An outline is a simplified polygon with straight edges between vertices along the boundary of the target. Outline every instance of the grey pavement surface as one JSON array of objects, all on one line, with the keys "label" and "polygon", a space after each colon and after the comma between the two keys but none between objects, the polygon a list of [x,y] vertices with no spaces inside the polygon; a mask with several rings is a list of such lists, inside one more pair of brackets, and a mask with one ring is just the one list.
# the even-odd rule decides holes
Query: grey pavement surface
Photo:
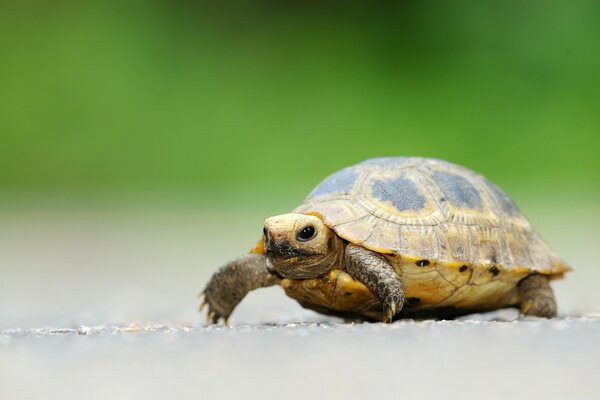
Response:
[{"label": "grey pavement surface", "polygon": [[554,285],[561,312],[559,319],[515,321],[514,310],[465,317],[457,321],[402,321],[392,324],[349,324],[302,309],[277,287],[254,292],[238,307],[229,327],[205,326],[197,311],[197,293],[217,266],[239,254],[243,254],[260,234],[261,219],[268,215],[259,212],[164,210],[4,210],[0,215],[0,399],[46,399],[280,398],[371,398],[377,396],[388,398],[513,398],[600,399],[600,269],[593,263],[599,242],[600,207],[531,206],[525,210],[539,231],[577,271]]}]

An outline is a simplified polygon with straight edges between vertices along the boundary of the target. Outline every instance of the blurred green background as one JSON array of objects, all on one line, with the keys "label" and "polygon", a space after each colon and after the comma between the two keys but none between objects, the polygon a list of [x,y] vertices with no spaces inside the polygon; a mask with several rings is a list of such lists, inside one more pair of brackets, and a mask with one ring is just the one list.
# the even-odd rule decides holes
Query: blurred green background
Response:
[{"label": "blurred green background", "polygon": [[[81,1],[0,0],[0,297],[0,328],[141,322],[198,321],[196,294],[218,266],[248,250],[259,237],[265,217],[292,210],[321,179],[344,166],[375,156],[414,155],[443,158],[478,170],[508,192],[551,246],[577,271],[554,285],[562,315],[600,315],[600,270],[596,265],[600,219],[600,1],[512,0],[425,0],[372,2],[310,1]],[[312,320],[277,288],[244,301],[235,317],[237,322]]]},{"label": "blurred green background", "polygon": [[448,159],[482,172],[514,196],[590,200],[600,191],[600,1],[403,1],[395,2],[239,1],[228,2],[154,1],[33,1],[3,2],[0,6],[0,192],[5,201],[87,198],[98,199],[190,199],[199,204],[275,204],[293,207],[327,173],[368,157],[387,155],[419,155]]}]

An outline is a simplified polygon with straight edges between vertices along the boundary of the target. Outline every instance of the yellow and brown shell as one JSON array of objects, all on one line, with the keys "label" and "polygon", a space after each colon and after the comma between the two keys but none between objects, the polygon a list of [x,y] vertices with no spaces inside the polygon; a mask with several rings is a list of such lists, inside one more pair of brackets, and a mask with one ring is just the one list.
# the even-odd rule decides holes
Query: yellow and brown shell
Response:
[{"label": "yellow and brown shell", "polygon": [[[449,306],[465,309],[490,309],[512,304],[518,301],[514,288],[520,279],[533,272],[558,277],[570,269],[539,236],[511,199],[499,188],[482,176],[464,167],[441,160],[413,157],[371,159],[338,171],[321,182],[295,211],[318,216],[344,240],[386,255],[401,275],[405,284],[406,306],[418,309]],[[300,300],[303,294],[309,294],[308,302],[315,302],[315,294],[297,285],[316,285],[315,282],[287,282],[283,283],[288,294]],[[344,301],[324,295],[323,305],[330,307]],[[355,282],[349,292],[358,293]],[[340,306],[340,311],[353,308]]]}]

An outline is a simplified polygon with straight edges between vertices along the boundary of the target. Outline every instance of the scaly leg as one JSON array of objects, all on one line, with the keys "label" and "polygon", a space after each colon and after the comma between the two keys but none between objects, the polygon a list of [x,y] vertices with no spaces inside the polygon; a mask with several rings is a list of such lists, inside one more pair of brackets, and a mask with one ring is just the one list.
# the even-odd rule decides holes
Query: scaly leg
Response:
[{"label": "scaly leg", "polygon": [[402,310],[404,299],[404,294],[401,279],[387,259],[380,254],[352,244],[348,244],[345,250],[345,270],[356,279],[368,287],[380,300],[383,305],[383,314],[382,318],[383,322],[391,322],[394,316]]},{"label": "scaly leg", "polygon": [[521,316],[533,316],[549,318],[556,317],[557,313],[557,307],[554,295],[549,283],[549,279],[545,276],[537,274],[533,274],[520,281],[518,286],[519,292],[521,298],[520,311]]},{"label": "scaly leg", "polygon": [[205,298],[200,308],[201,309],[208,304],[208,310],[207,319],[215,324],[222,318],[225,323],[235,308],[247,294],[252,290],[277,284],[280,279],[268,271],[266,264],[266,258],[264,254],[256,254],[252,253],[230,262],[219,269],[212,277],[201,294]]}]

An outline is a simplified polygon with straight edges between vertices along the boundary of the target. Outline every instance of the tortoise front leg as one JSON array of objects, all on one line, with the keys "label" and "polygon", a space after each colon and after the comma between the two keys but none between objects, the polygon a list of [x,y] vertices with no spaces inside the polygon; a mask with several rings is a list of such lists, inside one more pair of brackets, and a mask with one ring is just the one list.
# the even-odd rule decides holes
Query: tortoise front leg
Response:
[{"label": "tortoise front leg", "polygon": [[207,304],[208,308],[207,319],[215,324],[222,318],[225,323],[235,308],[247,294],[252,290],[277,284],[280,280],[268,270],[266,264],[266,258],[264,254],[258,254],[252,253],[241,257],[221,267],[211,278],[207,284],[201,295],[204,299],[200,307],[201,311]]},{"label": "tortoise front leg", "polygon": [[551,287],[549,283],[549,279],[545,276],[537,274],[533,274],[525,278],[519,282],[518,287],[521,300],[520,309],[521,316],[533,316],[549,318],[556,317],[557,313],[557,307],[554,295]]},{"label": "tortoise front leg", "polygon": [[352,244],[346,246],[345,255],[345,270],[356,279],[368,287],[380,300],[383,305],[383,314],[382,318],[383,322],[391,322],[394,316],[402,310],[404,299],[404,294],[401,279],[396,272],[388,260],[380,254]]}]

